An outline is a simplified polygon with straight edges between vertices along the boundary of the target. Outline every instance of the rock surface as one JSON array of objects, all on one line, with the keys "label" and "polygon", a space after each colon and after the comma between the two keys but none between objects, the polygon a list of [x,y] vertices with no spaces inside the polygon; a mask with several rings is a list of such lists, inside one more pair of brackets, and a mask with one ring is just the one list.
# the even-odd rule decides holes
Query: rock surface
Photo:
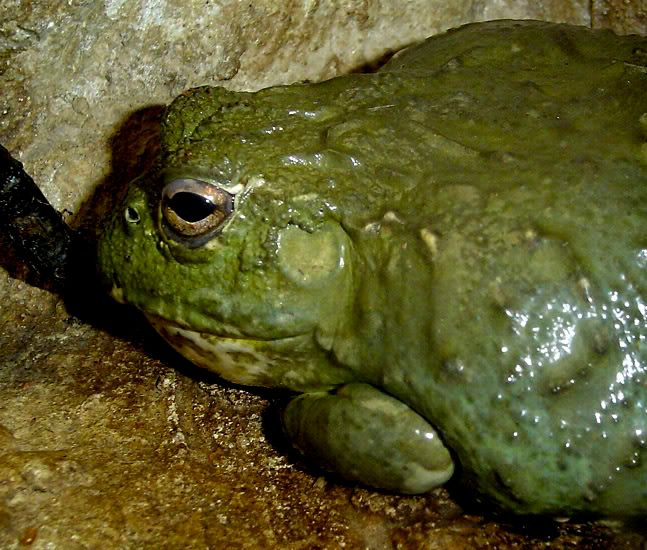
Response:
[{"label": "rock surface", "polygon": [[593,0],[591,3],[591,22],[593,27],[598,27],[611,28],[620,34],[645,34],[647,31],[647,2],[644,0]]},{"label": "rock surface", "polygon": [[[53,294],[26,284],[18,272],[0,272],[0,548],[260,548],[394,548],[552,547],[640,548],[647,540],[644,528],[597,523],[497,521],[461,507],[445,488],[421,497],[401,497],[352,487],[314,472],[293,455],[275,429],[275,395],[231,387],[187,364],[161,344],[138,315],[98,295],[89,283],[65,302]],[[624,32],[646,32],[644,2],[528,0],[390,1],[345,0],[338,2],[259,0],[255,2],[157,0],[88,2],[3,0],[0,9],[0,141],[20,159],[57,209],[67,209],[74,224],[92,227],[113,193],[154,156],[157,119],[162,105],[185,88],[201,84],[219,84],[239,90],[304,79],[320,79],[357,68],[407,44],[462,22],[503,17],[525,17],[613,27]]]}]

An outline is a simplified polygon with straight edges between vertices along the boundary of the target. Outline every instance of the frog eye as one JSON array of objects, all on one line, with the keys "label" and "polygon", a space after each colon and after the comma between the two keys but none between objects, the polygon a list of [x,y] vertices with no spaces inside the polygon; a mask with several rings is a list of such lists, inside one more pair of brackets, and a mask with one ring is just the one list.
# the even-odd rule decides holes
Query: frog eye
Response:
[{"label": "frog eye", "polygon": [[175,179],[165,186],[162,193],[161,209],[164,225],[170,237],[191,246],[199,246],[216,234],[218,230],[233,211],[234,207],[234,195],[212,184],[200,180],[188,179]]}]

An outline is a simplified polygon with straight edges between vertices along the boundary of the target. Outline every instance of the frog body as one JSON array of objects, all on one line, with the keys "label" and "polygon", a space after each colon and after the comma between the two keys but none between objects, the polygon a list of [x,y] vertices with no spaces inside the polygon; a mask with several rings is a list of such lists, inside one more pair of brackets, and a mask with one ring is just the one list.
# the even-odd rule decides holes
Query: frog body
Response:
[{"label": "frog body", "polygon": [[236,383],[285,388],[299,393],[286,409],[282,422],[297,447],[324,467],[361,482],[403,492],[425,492],[457,474],[476,499],[519,514],[647,515],[647,210],[647,39],[542,22],[500,21],[469,25],[430,39],[397,55],[376,73],[346,75],[322,83],[281,86],[250,93],[207,87],[188,91],[173,102],[163,120],[162,152],[156,169],[132,183],[99,241],[99,269],[114,296],[141,309],[164,338],[189,359]]}]

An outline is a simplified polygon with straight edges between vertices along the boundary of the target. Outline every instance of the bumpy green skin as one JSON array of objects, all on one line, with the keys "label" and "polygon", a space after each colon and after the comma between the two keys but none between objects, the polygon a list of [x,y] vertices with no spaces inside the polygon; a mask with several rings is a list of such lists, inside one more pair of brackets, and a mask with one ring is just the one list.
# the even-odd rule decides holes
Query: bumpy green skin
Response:
[{"label": "bumpy green skin", "polygon": [[[99,271],[118,297],[144,310],[173,344],[190,358],[238,382],[319,393],[351,381],[367,383],[406,404],[433,425],[460,466],[460,477],[476,496],[517,513],[647,515],[647,39],[546,23],[495,22],[468,26],[431,39],[395,57],[378,73],[349,75],[318,84],[299,84],[243,94],[212,87],[192,90],[174,100],[163,123],[163,153],[157,170],[132,184],[99,244]],[[193,250],[166,237],[160,229],[159,198],[164,179],[174,175],[197,177],[216,183],[239,182],[247,186],[222,234]],[[252,351],[238,353],[239,363],[224,369],[166,323],[203,333],[204,339],[245,342]],[[139,213],[139,223],[125,221],[126,205]],[[321,427],[322,442],[331,436]]]}]

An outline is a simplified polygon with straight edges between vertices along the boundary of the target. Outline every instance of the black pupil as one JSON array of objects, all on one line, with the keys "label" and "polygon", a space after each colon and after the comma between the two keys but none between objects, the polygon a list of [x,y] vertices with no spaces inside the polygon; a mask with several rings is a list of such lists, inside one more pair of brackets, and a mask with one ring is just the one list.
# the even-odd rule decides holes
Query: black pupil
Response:
[{"label": "black pupil", "polygon": [[216,210],[217,206],[208,199],[198,194],[190,192],[176,192],[168,201],[168,206],[182,219],[190,223],[198,222],[206,218]]}]

